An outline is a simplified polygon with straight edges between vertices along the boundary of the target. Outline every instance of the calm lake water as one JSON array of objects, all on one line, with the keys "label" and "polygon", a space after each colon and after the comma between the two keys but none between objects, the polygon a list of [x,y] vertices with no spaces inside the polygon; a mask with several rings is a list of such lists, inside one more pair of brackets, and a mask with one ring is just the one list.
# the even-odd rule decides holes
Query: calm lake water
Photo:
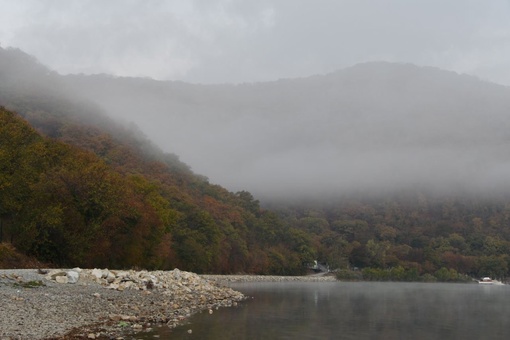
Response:
[{"label": "calm lake water", "polygon": [[[198,314],[190,319],[188,324],[173,330],[164,327],[156,330],[161,339],[508,339],[510,335],[510,286],[482,286],[475,284],[405,283],[365,283],[325,282],[319,283],[305,282],[293,283],[251,283],[231,284],[235,288],[251,298],[235,307],[217,310],[211,315],[206,312]],[[188,328],[192,330],[192,334],[187,333]],[[145,339],[152,338],[149,334]]]}]

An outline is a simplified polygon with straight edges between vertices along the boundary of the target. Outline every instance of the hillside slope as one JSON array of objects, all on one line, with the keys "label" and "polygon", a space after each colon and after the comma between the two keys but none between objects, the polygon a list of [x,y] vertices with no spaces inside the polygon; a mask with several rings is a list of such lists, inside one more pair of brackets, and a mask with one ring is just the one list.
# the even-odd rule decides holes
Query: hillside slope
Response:
[{"label": "hillside slope", "polygon": [[[8,241],[27,254],[61,265],[162,268],[178,267],[186,270],[221,273],[240,272],[269,273],[301,273],[304,264],[313,258],[306,235],[282,223],[275,214],[262,210],[251,194],[245,191],[234,194],[217,185],[211,185],[205,177],[196,175],[174,155],[161,152],[133,126],[119,124],[104,116],[94,103],[88,102],[62,85],[60,78],[17,50],[2,50],[0,54],[0,103],[20,114],[26,121],[11,111],[1,109],[1,138],[2,172],[0,224],[1,228],[0,240]],[[20,69],[26,70],[17,77],[16,72]]]}]

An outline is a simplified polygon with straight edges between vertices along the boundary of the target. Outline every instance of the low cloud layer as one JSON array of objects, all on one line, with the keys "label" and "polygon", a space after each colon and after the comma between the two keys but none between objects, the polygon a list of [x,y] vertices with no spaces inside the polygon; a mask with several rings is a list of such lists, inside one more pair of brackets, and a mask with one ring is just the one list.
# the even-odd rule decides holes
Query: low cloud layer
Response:
[{"label": "low cloud layer", "polygon": [[247,189],[260,197],[286,197],[346,194],[360,192],[384,192],[417,187],[438,192],[464,191],[489,192],[508,189],[510,177],[510,134],[510,93],[508,88],[451,72],[405,64],[367,63],[323,76],[248,85],[199,86],[195,85],[102,77],[68,78],[76,90],[96,101],[115,117],[134,122],[165,151],[177,154],[198,173],[205,175],[212,181],[234,191]]},{"label": "low cloud layer", "polygon": [[0,44],[4,47],[11,46],[20,48],[36,57],[44,64],[61,73],[103,73],[124,76],[136,76],[201,83],[236,83],[277,80],[332,72],[361,62],[372,61],[412,62],[475,75],[502,84],[510,85],[510,3],[505,0],[482,1],[470,0],[434,1],[418,1],[324,0],[319,3],[306,0],[269,0],[255,1],[233,0],[159,0],[155,1],[133,0],[26,0],[22,1],[0,0]]}]

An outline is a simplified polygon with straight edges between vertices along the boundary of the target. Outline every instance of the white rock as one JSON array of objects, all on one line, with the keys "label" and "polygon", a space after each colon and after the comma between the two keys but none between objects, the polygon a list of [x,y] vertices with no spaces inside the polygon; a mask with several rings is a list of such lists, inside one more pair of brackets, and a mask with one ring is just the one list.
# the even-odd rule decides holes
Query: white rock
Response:
[{"label": "white rock", "polygon": [[56,269],[58,270],[51,270],[46,276],[47,279],[50,280],[56,280],[56,277],[61,276],[65,276],[67,275],[66,272]]},{"label": "white rock", "polygon": [[68,282],[69,281],[67,276],[56,276],[55,279],[56,282],[62,284],[67,284]]},{"label": "white rock", "polygon": [[78,282],[80,276],[79,272],[77,272],[73,270],[69,271],[68,270],[67,275],[68,283],[74,284]]},{"label": "white rock", "polygon": [[106,279],[107,282],[110,283],[114,282],[115,278],[116,278],[114,274],[110,272],[108,272]]},{"label": "white rock", "polygon": [[135,283],[131,281],[128,281],[123,284],[124,288],[131,288],[135,286]]},{"label": "white rock", "polygon": [[107,269],[103,269],[105,270],[102,270],[101,278],[106,279],[110,273],[111,272]]},{"label": "white rock", "polygon": [[91,275],[97,278],[98,279],[100,279],[102,276],[102,271],[103,270],[99,269],[96,268],[92,270]]}]

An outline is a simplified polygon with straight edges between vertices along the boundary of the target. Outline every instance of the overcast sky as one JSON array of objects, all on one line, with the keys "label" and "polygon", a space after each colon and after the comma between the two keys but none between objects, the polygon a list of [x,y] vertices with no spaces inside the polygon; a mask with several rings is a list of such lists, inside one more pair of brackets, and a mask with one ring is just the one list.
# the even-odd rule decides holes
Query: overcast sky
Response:
[{"label": "overcast sky", "polygon": [[360,62],[377,60],[409,62],[421,65],[429,65],[472,75],[501,84],[510,85],[510,0],[148,0],[0,0],[0,46],[5,47],[17,47],[36,57],[44,64],[61,73],[106,73],[122,76],[142,76],[166,80],[179,80],[197,83],[237,83],[262,81],[299,77],[331,72]]}]

